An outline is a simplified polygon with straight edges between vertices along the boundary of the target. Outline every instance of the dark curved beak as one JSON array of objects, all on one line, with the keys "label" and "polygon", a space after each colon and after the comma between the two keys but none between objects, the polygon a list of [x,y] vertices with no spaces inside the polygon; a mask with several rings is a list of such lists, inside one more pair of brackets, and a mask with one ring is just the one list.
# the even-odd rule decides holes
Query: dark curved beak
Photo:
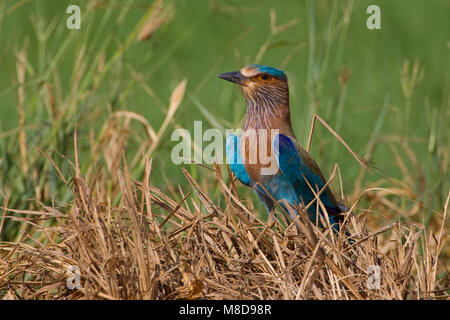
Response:
[{"label": "dark curved beak", "polygon": [[226,72],[219,75],[217,76],[220,78],[237,84],[242,85],[246,85],[247,79],[239,72],[241,71],[236,71],[234,72]]}]

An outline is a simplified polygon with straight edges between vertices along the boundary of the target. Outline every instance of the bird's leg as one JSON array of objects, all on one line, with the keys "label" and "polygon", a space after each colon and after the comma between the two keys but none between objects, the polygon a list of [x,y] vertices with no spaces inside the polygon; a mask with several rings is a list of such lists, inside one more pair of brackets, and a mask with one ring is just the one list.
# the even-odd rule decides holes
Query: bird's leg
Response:
[{"label": "bird's leg", "polygon": [[352,155],[359,163],[361,166],[367,168],[368,164],[367,160],[361,157],[353,151],[343,139],[324,121],[321,117],[316,114],[314,114],[312,119],[309,136],[306,151],[309,152],[312,140],[312,136],[314,131],[315,123],[316,120],[319,120],[325,128],[327,128],[329,132],[333,134],[340,143],[344,145],[344,146]]}]

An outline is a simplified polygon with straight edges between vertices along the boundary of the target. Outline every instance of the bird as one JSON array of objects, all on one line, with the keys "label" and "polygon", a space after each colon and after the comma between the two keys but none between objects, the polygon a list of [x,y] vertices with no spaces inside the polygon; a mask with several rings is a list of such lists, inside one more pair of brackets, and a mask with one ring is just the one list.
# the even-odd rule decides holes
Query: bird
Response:
[{"label": "bird", "polygon": [[[226,138],[226,156],[231,170],[239,181],[245,185],[252,188],[269,213],[275,208],[277,202],[288,212],[293,212],[286,209],[286,203],[292,207],[295,213],[299,214],[297,206],[307,207],[307,215],[312,222],[323,228],[317,213],[325,217],[323,209],[326,210],[330,225],[335,233],[339,232],[346,208],[337,201],[326,181],[318,165],[306,150],[298,142],[292,127],[290,112],[288,78],[282,70],[269,66],[257,64],[250,64],[237,71],[221,73],[218,77],[238,85],[244,95],[247,105],[245,120],[241,134],[229,134]],[[319,198],[322,205],[317,202],[317,193]]]}]

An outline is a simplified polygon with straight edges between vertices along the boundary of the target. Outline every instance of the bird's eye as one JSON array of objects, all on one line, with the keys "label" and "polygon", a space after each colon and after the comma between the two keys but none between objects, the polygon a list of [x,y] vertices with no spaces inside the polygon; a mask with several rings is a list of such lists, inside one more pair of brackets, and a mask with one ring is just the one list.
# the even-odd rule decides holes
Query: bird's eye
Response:
[{"label": "bird's eye", "polygon": [[263,80],[265,80],[269,79],[269,75],[265,73],[261,74],[260,78]]}]

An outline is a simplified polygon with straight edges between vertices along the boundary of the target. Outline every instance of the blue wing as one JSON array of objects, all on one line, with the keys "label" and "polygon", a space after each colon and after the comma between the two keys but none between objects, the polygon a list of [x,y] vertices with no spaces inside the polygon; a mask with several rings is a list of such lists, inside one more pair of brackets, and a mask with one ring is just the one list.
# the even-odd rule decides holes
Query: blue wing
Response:
[{"label": "blue wing", "polygon": [[240,137],[233,134],[227,135],[226,144],[226,155],[231,169],[239,180],[245,185],[252,187],[254,184],[253,180],[249,176],[245,168],[241,157],[240,148]]},{"label": "blue wing", "polygon": [[[314,161],[294,140],[287,136],[282,134],[277,134],[274,138],[272,143],[280,170],[286,179],[290,181],[294,187],[295,191],[306,205],[317,197],[313,194],[321,190],[325,185],[325,181],[317,165]],[[330,215],[335,215],[340,213],[341,211],[328,188],[320,194],[320,199]],[[314,192],[310,189],[313,188]]]}]

